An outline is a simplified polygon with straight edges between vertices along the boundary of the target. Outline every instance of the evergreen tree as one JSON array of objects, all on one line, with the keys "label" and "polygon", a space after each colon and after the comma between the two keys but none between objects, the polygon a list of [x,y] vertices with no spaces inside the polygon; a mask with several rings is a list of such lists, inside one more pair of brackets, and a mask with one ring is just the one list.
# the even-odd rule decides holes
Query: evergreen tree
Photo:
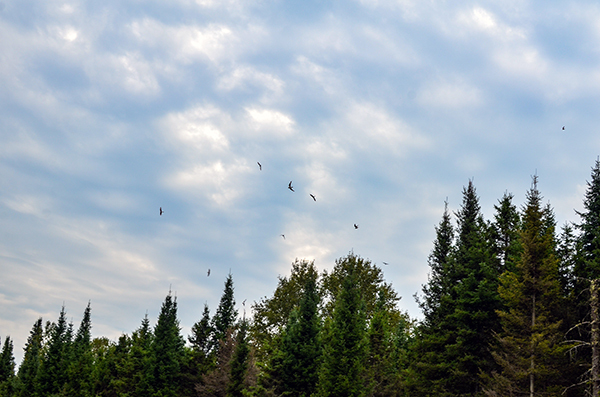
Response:
[{"label": "evergreen tree", "polygon": [[68,373],[68,378],[66,388],[67,394],[81,396],[91,396],[92,392],[92,379],[91,379],[93,360],[91,348],[91,308],[89,302],[84,312],[82,321],[73,341],[71,351],[71,356],[69,360]]},{"label": "evergreen tree", "polygon": [[366,356],[365,329],[366,322],[365,315],[365,304],[362,297],[357,274],[360,269],[359,258],[351,254],[339,262],[347,270],[347,274],[342,281],[340,290],[337,297],[332,319],[329,327],[325,327],[328,333],[325,339],[322,365],[317,390],[318,396],[361,396],[365,395],[364,363]]},{"label": "evergreen tree", "polygon": [[514,270],[514,267],[520,253],[519,241],[520,216],[517,208],[512,201],[514,197],[512,193],[505,193],[499,201],[498,205],[493,205],[496,211],[492,225],[492,238],[494,243],[495,253],[499,261],[499,274],[506,270]]},{"label": "evergreen tree", "polygon": [[368,385],[369,395],[374,397],[395,396],[397,392],[395,381],[395,375],[398,370],[392,361],[393,343],[389,329],[389,323],[388,314],[384,306],[384,300],[380,299],[378,303],[377,310],[373,316],[367,333],[368,349],[366,364],[366,370],[368,378]]},{"label": "evergreen tree", "polygon": [[247,374],[250,363],[250,348],[247,336],[248,325],[245,318],[241,323],[236,336],[236,346],[230,365],[230,372],[229,381],[227,385],[227,397],[243,397],[243,392],[247,387]]},{"label": "evergreen tree", "polygon": [[208,305],[205,303],[203,314],[201,320],[192,325],[191,334],[188,338],[190,344],[185,365],[187,366],[184,371],[186,378],[185,383],[191,386],[188,389],[193,390],[198,383],[201,382],[201,377],[211,369],[213,363],[210,354],[210,343],[213,331],[210,321],[210,313]]},{"label": "evergreen tree", "polygon": [[424,323],[429,327],[434,328],[438,326],[440,321],[442,299],[449,294],[452,283],[450,276],[451,269],[450,256],[453,250],[454,230],[451,223],[450,214],[448,210],[448,202],[444,201],[445,207],[442,219],[436,229],[436,238],[434,241],[434,247],[428,258],[428,263],[430,267],[430,272],[428,278],[428,283],[422,287],[423,297],[417,299],[419,305],[423,311],[424,317]]},{"label": "evergreen tree", "polygon": [[129,355],[129,359],[132,375],[132,383],[136,386],[131,395],[141,397],[150,395],[151,391],[152,363],[152,348],[154,337],[147,314],[146,314],[139,328],[133,332],[131,339],[131,346]]},{"label": "evergreen tree", "polygon": [[307,278],[302,293],[302,297],[299,305],[291,314],[286,328],[282,336],[280,351],[276,353],[276,360],[274,360],[274,376],[277,380],[277,390],[283,395],[306,397],[311,396],[316,390],[322,349],[319,335],[321,326],[318,311],[320,299],[317,289],[316,280],[317,275],[315,271],[311,277]]},{"label": "evergreen tree", "polygon": [[428,286],[424,288],[425,300],[422,305],[425,309],[426,317],[419,330],[420,340],[416,347],[417,358],[413,372],[421,379],[417,382],[423,394],[450,395],[473,395],[480,392],[479,373],[491,370],[494,362],[489,351],[489,346],[493,339],[493,333],[499,326],[496,311],[499,307],[497,289],[498,261],[493,252],[489,229],[482,216],[474,185],[471,180],[463,192],[463,203],[457,214],[457,237],[455,247],[446,249],[447,255],[435,255],[441,240],[448,247],[449,228],[447,210],[438,229],[434,253],[430,258],[433,275]]},{"label": "evergreen tree", "polygon": [[202,376],[202,382],[195,386],[199,396],[226,397],[228,384],[229,385],[231,373],[231,363],[233,355],[236,349],[236,340],[233,334],[233,329],[230,327],[226,333],[225,338],[219,341],[220,346],[217,350],[217,355],[215,364],[215,368]]},{"label": "evergreen tree", "polygon": [[180,329],[179,322],[177,318],[177,303],[169,291],[162,306],[154,332],[154,336],[151,346],[151,362],[152,374],[151,383],[154,396],[160,397],[173,396],[178,396],[179,386],[180,366],[184,356],[184,340],[180,333]]},{"label": "evergreen tree", "polygon": [[49,337],[42,362],[38,372],[38,381],[36,382],[39,388],[37,394],[41,396],[48,396],[59,393],[67,381],[67,371],[71,340],[72,330],[71,326],[66,322],[66,312],[63,305],[57,322],[50,324],[47,330]]},{"label": "evergreen tree", "polygon": [[20,397],[33,396],[36,389],[38,389],[36,381],[43,353],[42,349],[43,337],[43,331],[42,318],[39,318],[34,324],[24,348],[24,355],[17,374],[18,378],[16,396]]},{"label": "evergreen tree", "polygon": [[[286,327],[292,312],[299,304],[302,299],[305,286],[309,279],[318,280],[318,272],[313,261],[297,260],[292,264],[290,277],[279,276],[278,285],[272,297],[264,297],[257,303],[253,304],[253,321],[250,329],[251,337],[255,346],[257,360],[264,362],[268,361],[268,356],[272,356],[276,346],[280,341],[280,331]],[[315,292],[320,303],[321,300],[321,291],[317,285]]]},{"label": "evergreen tree", "polygon": [[537,188],[537,177],[534,177],[532,186],[527,195],[527,203],[523,211],[521,238],[523,251],[514,271],[505,271],[500,278],[499,294],[504,304],[504,309],[498,312],[501,319],[502,329],[494,355],[501,369],[493,375],[490,384],[490,393],[494,395],[544,395],[559,394],[564,388],[560,387],[565,347],[560,329],[561,319],[556,316],[560,313],[561,293],[558,271],[558,262],[555,255],[554,227],[548,210],[541,207],[541,196]]},{"label": "evergreen tree", "polygon": [[12,396],[14,392],[15,365],[13,350],[13,343],[10,337],[6,336],[0,355],[0,395],[5,396]]},{"label": "evergreen tree", "polygon": [[222,294],[218,308],[212,320],[213,335],[211,343],[211,349],[219,349],[219,342],[225,338],[228,329],[234,328],[238,313],[235,307],[233,279],[231,274],[229,274],[226,280],[223,294]]}]

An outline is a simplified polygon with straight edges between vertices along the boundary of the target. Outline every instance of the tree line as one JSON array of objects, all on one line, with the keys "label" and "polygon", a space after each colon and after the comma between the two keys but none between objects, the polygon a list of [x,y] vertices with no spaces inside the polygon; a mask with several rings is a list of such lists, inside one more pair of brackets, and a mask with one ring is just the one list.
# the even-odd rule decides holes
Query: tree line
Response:
[{"label": "tree line", "polygon": [[253,303],[251,320],[236,312],[233,277],[228,275],[218,307],[212,316],[207,304],[186,339],[181,333],[176,300],[169,291],[154,327],[145,316],[138,329],[115,340],[91,336],[91,309],[89,303],[78,328],[67,322],[64,306],[55,322],[36,320],[31,330],[20,365],[16,368],[11,337],[5,337],[0,353],[0,396],[348,396],[600,396],[600,338],[598,290],[600,283],[600,161],[595,162],[578,221],[557,227],[552,207],[542,198],[535,175],[524,202],[519,209],[508,192],[494,206],[493,219],[484,219],[473,181],[463,188],[461,208],[451,213],[446,202],[429,258],[429,278],[416,297],[424,319],[414,320],[396,307],[400,298],[378,266],[352,252],[336,261],[332,270],[319,273],[312,261],[296,260],[288,277],[280,276],[274,293]]}]

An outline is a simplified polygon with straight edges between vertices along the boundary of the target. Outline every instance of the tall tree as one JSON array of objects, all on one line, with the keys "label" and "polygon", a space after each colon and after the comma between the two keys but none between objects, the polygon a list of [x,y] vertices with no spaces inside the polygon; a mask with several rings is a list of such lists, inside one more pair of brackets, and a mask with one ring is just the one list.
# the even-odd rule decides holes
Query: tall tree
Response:
[{"label": "tall tree", "polygon": [[24,355],[18,371],[18,379],[16,395],[20,397],[33,396],[35,391],[38,388],[36,383],[38,372],[42,358],[43,353],[42,349],[43,339],[43,327],[42,318],[39,318],[34,324],[24,348]]},{"label": "tall tree", "polygon": [[71,326],[67,324],[65,307],[63,305],[57,322],[50,324],[48,331],[49,337],[42,362],[38,374],[38,395],[47,396],[58,393],[61,391],[67,379],[67,374],[68,362],[71,340]]},{"label": "tall tree", "polygon": [[180,366],[184,356],[184,340],[180,333],[180,329],[179,322],[177,318],[177,303],[170,291],[162,305],[154,332],[154,336],[151,346],[151,353],[152,383],[153,395],[162,397],[178,395],[179,387]]},{"label": "tall tree", "polygon": [[389,323],[388,314],[384,306],[384,300],[380,299],[377,306],[377,310],[371,319],[367,333],[367,350],[366,371],[368,379],[368,385],[369,395],[375,397],[393,396],[397,395],[397,387],[395,380],[396,374],[399,369],[394,364],[393,359],[394,343],[389,327]]},{"label": "tall tree", "polygon": [[13,343],[10,337],[6,336],[0,355],[0,395],[8,396],[12,396],[14,392],[15,365],[15,362],[13,352]]},{"label": "tall tree", "polygon": [[505,192],[503,196],[499,201],[497,205],[494,205],[495,212],[491,230],[495,254],[499,261],[500,269],[500,273],[506,270],[514,270],[514,267],[520,253],[519,242],[520,216],[517,208],[513,203],[514,194]]},{"label": "tall tree", "polygon": [[[499,301],[497,292],[498,260],[494,255],[493,246],[489,240],[490,233],[481,213],[478,196],[473,184],[470,180],[468,186],[463,189],[463,200],[461,208],[457,213],[456,244],[442,262],[434,256],[432,261],[435,278],[430,276],[430,286],[424,288],[426,318],[419,330],[421,339],[416,348],[418,352],[415,372],[421,379],[422,393],[442,395],[472,395],[480,392],[479,374],[489,370],[495,364],[489,352],[489,345],[493,339],[493,333],[498,327],[498,320],[495,310],[499,308]],[[438,230],[438,240],[449,234],[446,213]]]},{"label": "tall tree", "polygon": [[75,395],[84,397],[92,395],[92,381],[91,376],[92,372],[93,360],[91,346],[91,308],[89,302],[84,312],[82,321],[73,341],[71,349],[71,354],[69,359],[66,389],[66,393],[70,395]]},{"label": "tall tree", "polygon": [[220,302],[215,315],[212,320],[213,336],[211,347],[211,349],[219,349],[219,341],[224,340],[228,329],[234,328],[238,313],[235,307],[233,279],[231,274],[229,274],[225,282],[224,291],[221,297]]},{"label": "tall tree", "polygon": [[210,320],[210,313],[208,305],[205,304],[201,320],[192,325],[191,334],[187,337],[191,347],[186,351],[188,352],[184,372],[186,377],[185,382],[191,386],[189,390],[194,390],[196,385],[201,382],[202,376],[212,368],[213,361],[210,355],[210,343],[213,331]]},{"label": "tall tree", "polygon": [[365,395],[364,363],[366,356],[365,329],[366,325],[365,304],[361,292],[358,275],[361,263],[360,259],[352,254],[339,262],[347,271],[335,300],[335,306],[333,314],[325,341],[322,365],[317,390],[318,396],[361,396]]},{"label": "tall tree", "polygon": [[250,347],[247,335],[248,323],[244,318],[240,324],[239,328],[236,335],[236,345],[230,365],[230,372],[229,381],[227,385],[227,397],[244,397],[244,392],[248,387],[247,376],[250,363]]},{"label": "tall tree", "polygon": [[548,395],[561,393],[560,380],[566,346],[562,343],[561,320],[556,314],[560,312],[561,292],[555,248],[554,228],[548,210],[541,207],[541,195],[537,188],[537,176],[534,176],[532,186],[527,195],[527,203],[523,210],[521,238],[523,251],[514,271],[505,271],[500,278],[499,294],[505,307],[498,312],[501,319],[502,329],[494,355],[501,369],[495,373],[490,384],[490,391],[502,395]]},{"label": "tall tree", "polygon": [[321,323],[318,311],[320,301],[320,297],[317,291],[317,274],[313,272],[312,277],[308,277],[305,282],[300,303],[298,307],[292,311],[290,318],[282,336],[280,350],[276,355],[275,376],[278,381],[278,391],[283,394],[304,397],[310,396],[316,391],[322,348],[319,336]]}]

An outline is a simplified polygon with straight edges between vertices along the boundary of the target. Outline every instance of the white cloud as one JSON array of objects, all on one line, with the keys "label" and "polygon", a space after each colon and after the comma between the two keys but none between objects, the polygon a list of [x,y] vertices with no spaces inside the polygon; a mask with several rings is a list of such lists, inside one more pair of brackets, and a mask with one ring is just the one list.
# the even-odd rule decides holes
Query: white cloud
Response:
[{"label": "white cloud", "polygon": [[262,131],[270,132],[271,135],[282,137],[287,136],[294,132],[294,127],[295,123],[291,117],[277,110],[260,108],[245,108],[249,121],[249,127],[255,131],[264,132]]},{"label": "white cloud", "polygon": [[483,95],[479,89],[463,81],[437,81],[429,83],[418,92],[416,99],[423,107],[434,107],[445,108],[453,110],[460,109],[473,109],[484,105]]}]

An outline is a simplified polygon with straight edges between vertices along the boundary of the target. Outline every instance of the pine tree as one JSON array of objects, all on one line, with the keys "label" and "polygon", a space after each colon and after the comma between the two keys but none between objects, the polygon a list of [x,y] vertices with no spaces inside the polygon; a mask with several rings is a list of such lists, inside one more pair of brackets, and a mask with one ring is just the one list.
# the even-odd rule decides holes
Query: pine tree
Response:
[{"label": "pine tree", "polygon": [[39,318],[34,324],[31,331],[24,349],[24,355],[17,374],[18,380],[16,394],[19,397],[33,396],[38,387],[36,382],[43,353],[42,349],[43,337],[43,327],[42,318]]},{"label": "pine tree", "polygon": [[202,375],[206,373],[211,369],[213,363],[210,356],[210,343],[213,332],[210,320],[210,313],[208,305],[205,304],[201,320],[192,325],[191,334],[187,339],[191,345],[188,354],[185,371],[187,384],[193,385],[192,390],[201,380]]},{"label": "pine tree", "polygon": [[219,341],[224,340],[228,329],[234,328],[238,313],[235,307],[233,279],[231,274],[229,274],[226,280],[223,294],[222,294],[218,308],[212,320],[213,337],[211,343],[211,349],[219,349]]},{"label": "pine tree", "polygon": [[366,356],[365,329],[366,325],[365,312],[365,305],[361,292],[357,275],[359,268],[359,259],[352,254],[340,261],[342,266],[348,271],[342,282],[339,292],[336,298],[336,302],[332,317],[325,341],[322,366],[320,372],[317,395],[322,396],[361,396],[365,394],[364,363]]},{"label": "pine tree", "polygon": [[502,328],[494,356],[501,369],[491,378],[489,392],[492,395],[543,395],[562,392],[561,373],[566,345],[562,344],[561,321],[556,315],[560,312],[561,292],[555,248],[554,228],[549,211],[541,206],[541,196],[537,188],[537,177],[534,177],[532,186],[527,195],[527,203],[523,211],[521,238],[523,251],[514,271],[506,271],[501,275],[499,293],[505,308],[499,312]]},{"label": "pine tree", "polygon": [[180,366],[184,356],[184,340],[180,333],[180,329],[179,322],[177,318],[177,304],[176,299],[172,297],[171,292],[169,292],[162,306],[154,332],[154,336],[151,346],[151,363],[152,373],[151,384],[154,396],[166,397],[167,396],[177,396],[179,387]]},{"label": "pine tree", "polygon": [[67,373],[72,331],[71,325],[67,324],[66,317],[66,312],[63,305],[57,322],[50,324],[47,331],[49,338],[42,362],[38,372],[38,377],[37,384],[39,388],[36,393],[41,396],[49,396],[60,392],[67,381]]},{"label": "pine tree", "polygon": [[506,270],[514,270],[515,263],[520,253],[519,242],[519,238],[520,218],[517,207],[512,202],[514,195],[510,193],[505,193],[498,203],[498,205],[493,205],[496,211],[492,225],[492,238],[494,242],[495,253],[499,261],[499,274]]},{"label": "pine tree", "polygon": [[151,394],[152,368],[152,349],[154,337],[147,314],[146,314],[139,328],[133,332],[131,339],[131,346],[129,355],[129,359],[132,375],[132,383],[136,386],[131,395],[140,397],[147,396]]},{"label": "pine tree", "polygon": [[384,306],[384,300],[380,299],[378,303],[377,310],[371,320],[367,333],[367,351],[366,370],[368,378],[368,385],[369,395],[374,397],[395,396],[397,392],[395,381],[395,375],[398,370],[393,363],[393,343],[389,329],[389,323],[388,314]]}]

